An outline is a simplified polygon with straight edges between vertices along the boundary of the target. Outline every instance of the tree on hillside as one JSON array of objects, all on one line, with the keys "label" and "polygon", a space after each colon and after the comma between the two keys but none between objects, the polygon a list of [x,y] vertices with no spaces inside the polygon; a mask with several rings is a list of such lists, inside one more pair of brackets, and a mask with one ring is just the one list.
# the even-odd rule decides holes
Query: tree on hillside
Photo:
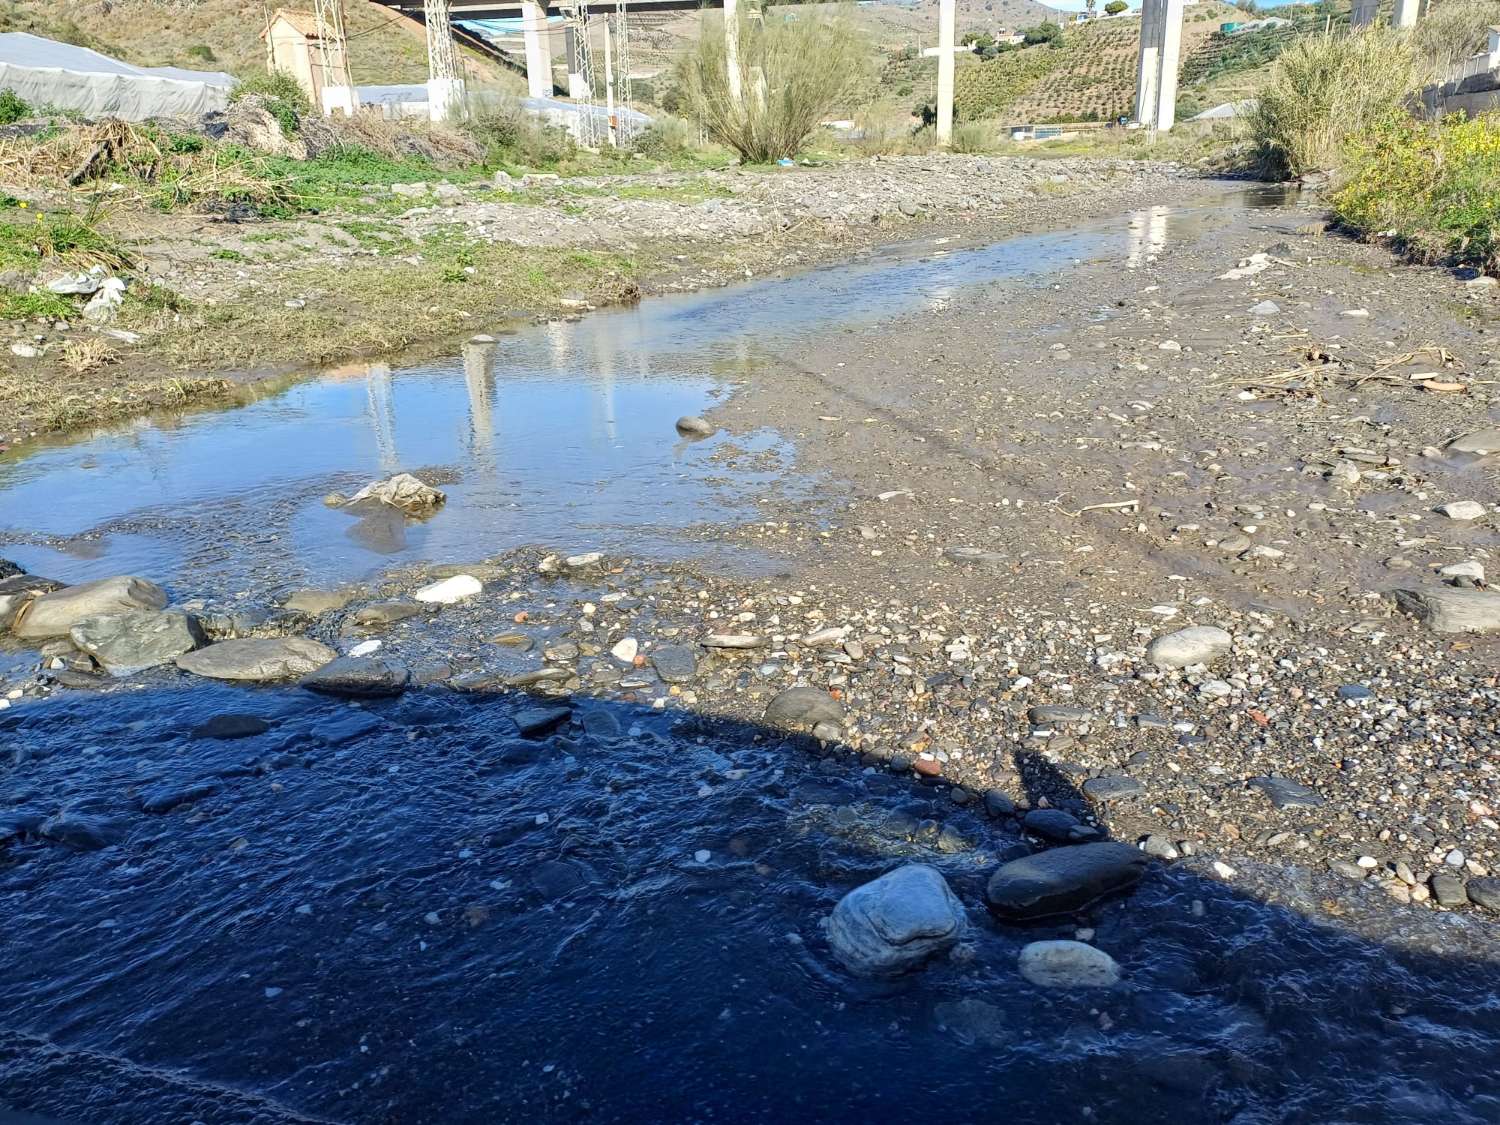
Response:
[{"label": "tree on hillside", "polygon": [[1049,22],[1044,22],[1024,31],[1024,42],[1027,46],[1044,45],[1051,45],[1059,43],[1063,36],[1062,28],[1057,24]]},{"label": "tree on hillside", "polygon": [[1085,0],[1085,10],[1088,17],[1093,19],[1097,5],[1097,0]]},{"label": "tree on hillside", "polygon": [[1106,14],[1113,16],[1117,15],[1127,10],[1128,4],[1123,0],[1112,0],[1104,6]]}]

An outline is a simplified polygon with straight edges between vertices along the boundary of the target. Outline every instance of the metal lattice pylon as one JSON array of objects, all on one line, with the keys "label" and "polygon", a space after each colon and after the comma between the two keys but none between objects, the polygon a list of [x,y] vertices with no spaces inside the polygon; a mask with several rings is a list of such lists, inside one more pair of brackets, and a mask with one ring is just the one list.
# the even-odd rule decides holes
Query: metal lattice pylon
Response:
[{"label": "metal lattice pylon", "polygon": [[449,0],[424,0],[424,12],[429,60],[429,79],[455,80],[460,77],[457,56],[452,34]]},{"label": "metal lattice pylon", "polygon": [[322,74],[322,86],[349,87],[353,85],[349,64],[343,0],[315,0],[314,14],[318,39],[318,56]]},{"label": "metal lattice pylon", "polygon": [[578,119],[577,138],[580,145],[586,148],[598,148],[600,141],[600,129],[594,93],[594,75],[592,51],[589,39],[589,16],[587,0],[579,0],[574,4],[562,7],[569,26],[573,28],[578,72],[582,78],[583,95],[576,99],[578,107]]},{"label": "metal lattice pylon", "polygon": [[631,67],[631,55],[628,28],[626,0],[616,0],[615,38],[617,77],[616,111],[619,124],[617,130],[621,143],[628,143],[632,135],[632,97],[630,71]]}]

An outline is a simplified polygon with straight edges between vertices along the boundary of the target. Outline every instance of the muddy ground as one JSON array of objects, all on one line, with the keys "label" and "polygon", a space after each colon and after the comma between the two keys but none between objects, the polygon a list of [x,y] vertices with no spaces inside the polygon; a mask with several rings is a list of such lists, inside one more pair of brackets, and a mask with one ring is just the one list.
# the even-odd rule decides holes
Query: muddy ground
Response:
[{"label": "muddy ground", "polygon": [[[1407,909],[1494,909],[1500,864],[1497,648],[1489,637],[1443,635],[1395,610],[1393,590],[1438,588],[1442,566],[1489,562],[1495,547],[1496,468],[1443,452],[1448,439],[1493,423],[1493,291],[1438,270],[1412,268],[1325,230],[1317,200],[1291,197],[1209,211],[1137,211],[1129,259],[1087,261],[1058,280],[1003,282],[937,299],[923,312],[820,339],[800,355],[762,355],[711,420],[737,434],[772,426],[794,442],[799,468],[827,482],[810,500],[767,497],[762,522],[692,532],[772,564],[757,576],[614,556],[574,561],[540,549],[401,571],[302,611],[234,617],[235,605],[201,605],[216,634],[305,632],[341,649],[370,638],[425,685],[605,696],[761,720],[774,697],[795,684],[821,689],[836,712],[803,749],[828,755],[830,771],[913,771],[945,799],[1022,821],[1039,838],[1079,839],[1099,830],[1303,909],[1349,913],[1352,903],[1401,905],[1367,924],[1399,938]],[[459,571],[482,579],[486,595],[389,625],[359,611]],[[1145,654],[1150,639],[1200,624],[1226,629],[1233,648],[1204,667],[1160,669]],[[39,677],[12,686],[13,698],[93,685],[87,657],[58,650]],[[684,646],[692,669],[664,677],[653,654]],[[1434,509],[1464,499],[1485,506],[1479,519],[1452,520]]]},{"label": "muddy ground", "polygon": [[[133,298],[150,294],[150,308],[131,299],[116,322],[96,327],[81,320],[10,322],[0,358],[0,446],[164,408],[232,400],[261,382],[358,355],[441,354],[475,329],[504,317],[563,316],[648,295],[706,288],[837,258],[865,247],[928,232],[989,239],[1144,204],[1196,175],[1177,165],[1111,160],[934,156],[885,158],[790,169],[740,169],[563,179],[545,174],[491,182],[376,185],[347,209],[285,220],[105,209],[104,227],[134,254],[137,265],[127,274]],[[12,290],[42,285],[71,270],[58,266],[0,279]],[[37,207],[83,206],[60,192],[34,199]]]}]

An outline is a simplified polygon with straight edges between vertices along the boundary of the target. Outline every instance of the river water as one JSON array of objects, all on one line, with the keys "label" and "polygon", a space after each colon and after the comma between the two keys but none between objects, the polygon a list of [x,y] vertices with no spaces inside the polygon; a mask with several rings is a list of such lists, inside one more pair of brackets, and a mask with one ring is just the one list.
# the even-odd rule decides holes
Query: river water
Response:
[{"label": "river water", "polygon": [[[1313,920],[1179,865],[1156,865],[1136,892],[1059,924],[999,926],[983,910],[983,880],[1020,837],[938,786],[865,769],[776,731],[621,703],[575,700],[574,723],[547,737],[521,738],[513,717],[528,697],[423,692],[356,706],[295,691],[200,685],[117,694],[74,693],[0,712],[0,965],[0,1105],[72,1123],[947,1120],[952,1122],[1500,1122],[1500,986],[1492,928],[1471,916],[1416,916],[1382,941],[1360,926]],[[156,421],[5,462],[0,497],[10,556],[70,580],[133,569],[195,593],[292,565],[299,580],[345,581],[402,560],[472,556],[549,538],[672,555],[683,527],[753,517],[762,490],[819,488],[783,472],[790,450],[778,434],[755,435],[749,468],[716,460],[726,439],[682,446],[670,429],[676,415],[703,409],[766,341],[793,347],[799,333],[861,327],[968,285],[1008,279],[1050,285],[1073,259],[1146,252],[1172,213],[1157,213],[974,249],[880,255],[834,270],[518,332],[485,349],[486,359],[335,373],[236,411]],[[939,866],[970,913],[960,953],[892,983],[854,979],[831,958],[820,923],[844,892],[907,859]],[[422,465],[452,474],[450,509],[397,544],[360,541],[321,493],[386,470]],[[1021,946],[1082,928],[1123,966],[1124,982],[1111,990],[1041,991],[1015,972]],[[232,741],[197,730],[217,714],[254,714],[266,729]],[[1288,872],[1270,875],[1283,900],[1316,895]],[[213,538],[249,519],[259,533],[215,548]],[[37,834],[39,820],[62,812],[72,830]]]}]

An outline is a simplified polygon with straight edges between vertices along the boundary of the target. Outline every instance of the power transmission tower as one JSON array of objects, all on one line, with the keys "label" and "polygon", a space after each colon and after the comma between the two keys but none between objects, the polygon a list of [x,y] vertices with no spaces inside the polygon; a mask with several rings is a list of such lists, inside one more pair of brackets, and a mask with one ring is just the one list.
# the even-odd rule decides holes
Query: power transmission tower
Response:
[{"label": "power transmission tower", "polygon": [[576,100],[578,110],[577,140],[583,148],[598,148],[600,139],[594,92],[594,77],[592,51],[589,39],[589,16],[587,0],[578,0],[574,4],[563,7],[564,15],[573,31],[578,71],[582,79]]},{"label": "power transmission tower", "polygon": [[452,34],[449,0],[423,0],[429,62],[428,99],[430,120],[444,121],[460,107],[463,94],[463,84],[459,69],[457,54]]},{"label": "power transmission tower", "polygon": [[632,96],[630,72],[631,68],[631,59],[626,0],[616,0],[616,22],[615,50],[617,70],[617,83],[616,110],[618,117],[617,133],[622,142],[628,144],[632,135]]},{"label": "power transmission tower", "polygon": [[[318,86],[322,110],[326,113],[335,107],[351,114],[355,107],[354,86],[349,64],[343,0],[315,0],[314,9],[319,67],[321,71],[321,80]],[[341,91],[330,95],[330,90]]]}]

